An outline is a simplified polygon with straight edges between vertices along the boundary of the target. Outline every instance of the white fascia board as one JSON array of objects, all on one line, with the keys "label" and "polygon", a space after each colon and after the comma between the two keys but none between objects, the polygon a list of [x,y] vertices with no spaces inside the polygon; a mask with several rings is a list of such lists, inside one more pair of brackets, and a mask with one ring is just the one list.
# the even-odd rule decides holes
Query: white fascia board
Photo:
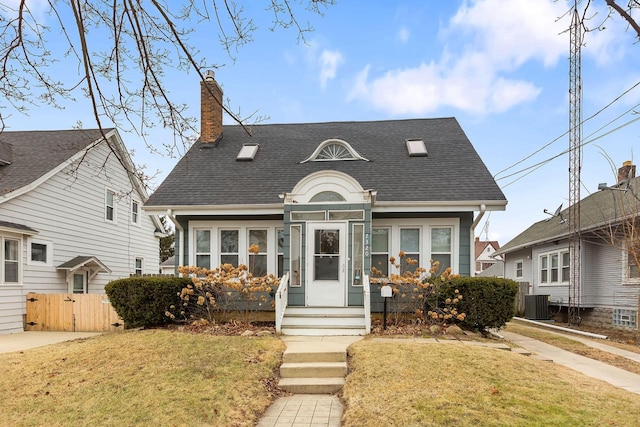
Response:
[{"label": "white fascia board", "polygon": [[282,215],[284,212],[283,204],[279,204],[233,205],[226,205],[174,206],[143,206],[143,211],[148,214],[165,215],[169,209],[174,216],[195,215],[237,215],[241,214],[262,215]]},{"label": "white fascia board", "polygon": [[501,211],[506,209],[507,201],[470,201],[456,202],[448,201],[426,202],[385,202],[377,201],[372,208],[372,212],[376,213],[397,212],[458,212],[465,211],[472,212],[482,210],[482,206],[485,205],[485,210],[494,211]]}]

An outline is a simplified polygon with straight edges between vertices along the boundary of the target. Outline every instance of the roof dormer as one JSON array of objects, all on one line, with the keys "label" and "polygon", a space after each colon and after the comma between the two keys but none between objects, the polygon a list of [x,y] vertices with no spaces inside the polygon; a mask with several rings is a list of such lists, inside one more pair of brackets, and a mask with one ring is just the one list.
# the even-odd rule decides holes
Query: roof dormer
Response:
[{"label": "roof dormer", "polygon": [[370,161],[363,157],[347,142],[339,139],[329,139],[322,142],[308,158],[299,163],[305,163],[311,161],[333,161],[356,160]]}]

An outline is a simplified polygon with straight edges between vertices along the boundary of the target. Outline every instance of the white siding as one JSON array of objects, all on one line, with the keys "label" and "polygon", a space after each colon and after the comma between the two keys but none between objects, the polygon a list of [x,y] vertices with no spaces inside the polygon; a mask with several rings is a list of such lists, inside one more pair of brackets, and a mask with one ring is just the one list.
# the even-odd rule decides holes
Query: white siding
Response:
[{"label": "white siding", "polygon": [[566,284],[559,285],[547,284],[540,284],[540,265],[539,267],[540,260],[539,255],[554,251],[567,250],[568,246],[566,241],[562,241],[557,243],[552,243],[538,246],[532,249],[532,262],[533,294],[540,295],[550,295],[550,300],[552,303],[563,304],[568,304],[569,290],[569,286]]},{"label": "white siding", "polygon": [[[27,247],[31,239],[23,238],[22,263],[22,299],[31,291],[48,293],[67,292],[66,274],[55,268],[78,255],[95,256],[111,270],[111,274],[99,273],[89,283],[89,292],[102,292],[105,284],[114,279],[127,277],[134,272],[135,257],[144,257],[144,273],[156,274],[159,270],[159,247],[158,238],[154,236],[155,226],[150,216],[140,213],[139,225],[131,224],[131,197],[143,202],[133,187],[126,172],[113,154],[109,155],[108,147],[103,144],[90,151],[80,164],[66,168],[36,188],[20,196],[0,204],[0,220],[26,225],[38,231],[36,239],[52,243],[53,260],[50,266],[40,266],[27,263]],[[105,192],[107,188],[117,191],[115,222],[105,221]],[[15,290],[9,292],[0,285],[0,301],[5,298],[15,298]],[[15,321],[0,318],[0,333],[8,329],[7,325],[13,325]]]},{"label": "white siding", "polygon": [[[531,249],[521,249],[521,250],[508,253],[504,256],[505,260],[505,278],[511,279],[520,282],[528,282],[531,286],[533,283],[533,277]],[[516,262],[521,261],[523,265],[522,277],[516,277]]]},{"label": "white siding", "polygon": [[8,333],[21,332],[23,329],[23,316],[25,312],[26,302],[22,292],[22,286],[2,286],[0,289],[0,333]]}]

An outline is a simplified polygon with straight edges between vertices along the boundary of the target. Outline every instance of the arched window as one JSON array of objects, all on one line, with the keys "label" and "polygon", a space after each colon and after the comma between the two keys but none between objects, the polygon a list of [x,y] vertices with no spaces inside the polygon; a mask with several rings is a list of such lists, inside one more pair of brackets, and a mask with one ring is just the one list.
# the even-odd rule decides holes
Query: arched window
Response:
[{"label": "arched window", "polygon": [[329,191],[322,191],[313,196],[309,201],[310,203],[325,202],[340,202],[345,201],[345,198],[337,192]]},{"label": "arched window", "polygon": [[331,139],[323,142],[319,145],[310,157],[300,163],[305,163],[311,161],[331,161],[354,160],[358,160],[369,161],[362,156],[346,142],[338,139]]}]

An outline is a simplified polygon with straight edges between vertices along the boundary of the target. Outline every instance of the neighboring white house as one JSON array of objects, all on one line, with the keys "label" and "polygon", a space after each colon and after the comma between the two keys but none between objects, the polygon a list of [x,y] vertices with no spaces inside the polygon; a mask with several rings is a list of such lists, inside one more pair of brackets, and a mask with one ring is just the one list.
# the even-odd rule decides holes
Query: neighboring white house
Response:
[{"label": "neighboring white house", "polygon": [[159,267],[159,237],[164,234],[158,217],[142,213],[142,207],[148,196],[142,184],[133,172],[133,165],[116,129],[106,129],[107,144],[99,130],[80,130],[4,132],[0,134],[0,260],[0,333],[23,331],[27,292],[54,293],[90,293],[103,292],[104,285],[110,281],[137,273],[157,274]]},{"label": "neighboring white house", "polygon": [[[475,259],[473,251],[474,229],[485,210],[504,210],[507,201],[455,118],[287,124],[267,124],[251,126],[251,136],[241,126],[222,126],[222,92],[211,75],[201,84],[201,136],[144,205],[147,212],[168,216],[176,226],[176,265],[195,265],[212,268],[224,263],[248,265],[255,271],[289,277],[285,297],[281,283],[276,303],[284,303],[283,333],[329,333],[328,329],[312,330],[341,313],[345,314],[342,333],[347,334],[348,322],[354,333],[363,333],[366,325],[352,320],[362,312],[367,298],[363,285],[373,266],[390,274],[389,258],[403,252],[427,268],[432,259],[460,274],[472,276]],[[383,300],[378,289],[372,290],[370,297],[372,310],[382,310]],[[259,254],[248,253],[252,243],[260,246]],[[297,320],[287,316],[303,311]]]},{"label": "neighboring white house", "polygon": [[[502,257],[498,256],[494,256],[495,251],[500,248],[499,242],[495,241],[481,241],[478,236],[475,239],[475,274],[479,275],[485,270],[502,261]],[[493,276],[495,271],[490,274]]]},{"label": "neighboring white house", "polygon": [[[638,223],[640,216],[640,178],[635,178],[635,167],[629,162],[619,169],[618,185],[611,187],[602,186],[601,190],[590,195],[580,201],[580,282],[574,307],[579,305],[581,321],[586,324],[638,329],[638,312],[640,293],[640,277],[636,260],[629,246],[639,242]],[[555,312],[561,311],[566,315],[569,299],[570,260],[568,239],[571,233],[568,224],[568,208],[554,216],[534,224],[496,251],[494,255],[503,255],[505,262],[505,277],[516,281],[529,283],[529,293],[535,295],[548,295],[548,303]],[[530,301],[539,301],[537,297]]]}]

